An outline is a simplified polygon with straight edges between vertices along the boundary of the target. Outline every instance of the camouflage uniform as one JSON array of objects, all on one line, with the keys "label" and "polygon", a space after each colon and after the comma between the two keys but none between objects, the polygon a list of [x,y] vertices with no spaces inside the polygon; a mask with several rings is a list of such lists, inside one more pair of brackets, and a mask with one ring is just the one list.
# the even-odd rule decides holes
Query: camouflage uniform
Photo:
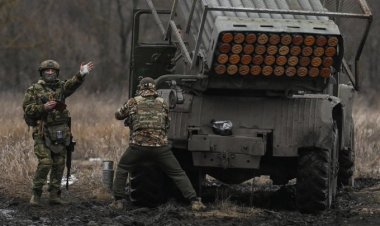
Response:
[{"label": "camouflage uniform", "polygon": [[182,193],[185,198],[192,200],[196,198],[196,193],[190,181],[171,151],[170,147],[168,143],[167,133],[170,123],[168,115],[169,111],[168,107],[164,100],[157,94],[154,84],[149,83],[149,86],[144,87],[140,87],[139,95],[128,100],[115,114],[116,119],[121,120],[125,120],[130,129],[130,146],[122,156],[118,165],[115,177],[113,189],[114,196],[116,200],[121,199],[125,197],[125,187],[129,169],[147,160],[154,162],[171,178]]},{"label": "camouflage uniform", "polygon": [[[66,146],[70,144],[71,131],[68,125],[70,119],[69,112],[65,107],[64,100],[68,97],[82,84],[84,77],[79,73],[72,78],[65,81],[57,80],[53,83],[48,83],[43,80],[40,80],[27,89],[23,103],[23,109],[26,116],[36,121],[36,123],[33,127],[34,152],[38,159],[38,166],[33,181],[33,195],[40,197],[42,193],[42,187],[46,182],[48,174],[50,170],[50,181],[48,190],[52,193],[60,195],[61,182],[65,166]],[[61,106],[61,110],[57,107],[50,111],[45,110],[44,103],[50,100],[57,100]]]}]

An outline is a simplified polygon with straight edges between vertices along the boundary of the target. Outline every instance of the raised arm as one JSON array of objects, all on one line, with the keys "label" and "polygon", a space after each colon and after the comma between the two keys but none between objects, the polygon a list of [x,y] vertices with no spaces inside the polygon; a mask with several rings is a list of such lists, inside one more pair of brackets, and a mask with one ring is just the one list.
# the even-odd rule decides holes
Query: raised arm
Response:
[{"label": "raised arm", "polygon": [[82,63],[81,63],[79,72],[74,76],[72,78],[65,81],[63,86],[64,88],[64,93],[65,97],[67,97],[73,94],[79,86],[83,83],[84,79],[94,67],[94,65],[91,61],[86,64]]}]

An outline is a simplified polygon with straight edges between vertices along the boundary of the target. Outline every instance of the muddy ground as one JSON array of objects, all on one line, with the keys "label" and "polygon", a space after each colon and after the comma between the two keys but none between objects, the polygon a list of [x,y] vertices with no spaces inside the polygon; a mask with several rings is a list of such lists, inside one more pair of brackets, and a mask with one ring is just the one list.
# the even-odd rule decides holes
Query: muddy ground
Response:
[{"label": "muddy ground", "polygon": [[288,186],[280,188],[269,184],[259,184],[255,183],[230,186],[211,181],[205,190],[204,200],[208,207],[206,211],[200,212],[192,212],[187,205],[173,200],[163,205],[153,208],[137,207],[127,203],[125,210],[116,211],[108,207],[110,199],[99,200],[99,198],[87,199],[82,199],[80,193],[87,192],[74,186],[68,191],[63,191],[63,197],[71,202],[69,205],[59,206],[50,206],[47,202],[47,198],[43,197],[43,207],[30,207],[27,199],[17,198],[11,198],[0,191],[0,225],[7,225],[210,225],[326,225],[358,225],[362,226],[373,225],[380,225],[380,179],[357,179],[354,188],[340,190],[335,208],[314,215],[308,214],[302,214],[295,210],[294,187]]}]

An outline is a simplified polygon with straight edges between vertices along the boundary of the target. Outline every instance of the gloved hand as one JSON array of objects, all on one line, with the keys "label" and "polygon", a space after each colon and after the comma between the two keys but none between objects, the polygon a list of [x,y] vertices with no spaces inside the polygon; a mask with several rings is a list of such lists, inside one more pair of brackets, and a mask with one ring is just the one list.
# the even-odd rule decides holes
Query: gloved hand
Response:
[{"label": "gloved hand", "polygon": [[94,65],[91,61],[86,64],[81,63],[80,68],[80,75],[84,77],[85,76],[93,69]]}]

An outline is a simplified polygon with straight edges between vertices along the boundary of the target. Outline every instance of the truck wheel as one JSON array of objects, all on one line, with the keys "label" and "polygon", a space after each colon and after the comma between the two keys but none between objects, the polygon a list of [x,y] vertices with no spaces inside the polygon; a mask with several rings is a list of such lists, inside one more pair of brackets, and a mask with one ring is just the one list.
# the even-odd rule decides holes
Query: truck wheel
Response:
[{"label": "truck wheel", "polygon": [[334,141],[332,145],[331,151],[326,149],[314,148],[305,149],[300,151],[298,161],[296,192],[296,205],[300,212],[307,213],[314,213],[331,207],[334,203],[337,189],[337,180],[338,162],[337,164],[339,145],[339,132],[335,123],[334,130]]},{"label": "truck wheel", "polygon": [[339,166],[338,185],[341,186],[353,186],[354,184],[353,176],[354,170],[355,153],[354,148],[355,143],[354,140],[354,129],[352,126],[351,133],[351,147],[340,150],[339,155]]},{"label": "truck wheel", "polygon": [[140,166],[132,170],[130,174],[129,191],[129,197],[132,203],[139,206],[153,207],[159,205],[163,203],[167,200],[167,196],[165,188],[165,176],[163,172],[156,166],[152,165],[143,165],[145,166]]},{"label": "truck wheel", "polygon": [[334,123],[333,136],[333,142],[331,150],[318,148],[305,148],[300,151],[298,159],[296,193],[296,204],[299,211],[303,213],[314,213],[331,207],[334,203],[337,190],[338,162],[339,138],[339,133],[336,122]]},{"label": "truck wheel", "polygon": [[305,213],[311,213],[323,210],[328,207],[329,200],[329,173],[330,169],[329,165],[329,151],[324,149],[319,149],[315,148],[311,150],[304,150],[300,152],[298,162],[296,192],[296,205],[300,212]]}]

